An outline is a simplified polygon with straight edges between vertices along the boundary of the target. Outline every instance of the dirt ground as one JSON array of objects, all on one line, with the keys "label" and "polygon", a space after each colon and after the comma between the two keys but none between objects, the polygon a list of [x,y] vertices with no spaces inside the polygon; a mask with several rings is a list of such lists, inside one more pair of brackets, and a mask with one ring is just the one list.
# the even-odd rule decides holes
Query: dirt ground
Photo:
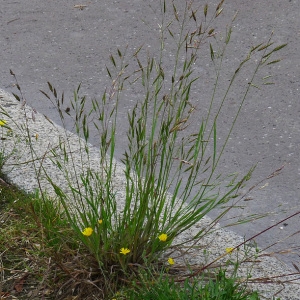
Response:
[{"label": "dirt ground", "polygon": [[[155,54],[158,45],[159,1],[127,0],[118,1],[98,0],[83,1],[63,0],[50,1],[42,0],[20,1],[10,1],[2,0],[0,8],[0,43],[1,59],[0,88],[16,92],[14,79],[9,73],[10,68],[16,74],[28,104],[60,124],[58,115],[52,106],[38,90],[47,90],[47,81],[51,82],[59,91],[65,91],[66,99],[72,96],[72,92],[81,81],[83,93],[90,97],[101,97],[108,83],[106,64],[109,64],[109,53],[116,53],[116,48],[124,49],[128,44],[128,52],[132,52],[142,44],[150,53]],[[263,219],[230,229],[248,237],[255,234],[285,217],[299,210],[300,188],[300,120],[299,85],[300,71],[300,2],[296,0],[227,0],[224,4],[224,12],[217,18],[216,31],[220,32],[225,29],[235,12],[239,11],[233,27],[232,39],[225,62],[225,69],[222,80],[224,86],[237,66],[239,59],[243,58],[252,46],[268,40],[272,31],[275,45],[289,43],[277,56],[283,60],[272,67],[273,81],[275,85],[267,86],[260,90],[253,89],[246,101],[220,166],[223,174],[235,171],[245,174],[250,167],[257,163],[257,167],[249,187],[284,165],[281,174],[261,184],[258,190],[248,197],[247,206],[243,211],[252,214],[272,211],[274,213]],[[299,234],[285,240],[287,236],[299,231],[300,219],[298,215],[259,237],[257,241],[262,248],[282,239],[276,250],[300,246]],[[213,74],[209,72],[204,59],[197,69],[202,77],[195,86],[192,99],[199,109],[209,97],[213,84]],[[226,129],[232,119],[231,112],[238,105],[247,77],[244,77],[229,96],[227,110],[220,118],[220,128]],[[124,95],[120,110],[121,122],[125,122],[127,112],[138,99],[141,94],[128,90]],[[122,156],[125,126],[121,123],[119,127],[118,137],[121,142],[116,151],[117,159]],[[288,262],[299,262],[299,256],[291,254],[282,258]],[[209,12],[214,11],[218,1],[209,1]],[[203,51],[203,57],[210,57],[208,48]],[[198,1],[201,10],[207,1]],[[172,50],[172,42],[167,39],[166,43]],[[191,125],[191,132],[197,127],[196,123]],[[95,136],[92,141],[97,146],[97,140]],[[67,126],[72,129],[71,122]],[[164,67],[168,70],[168,64]]]}]

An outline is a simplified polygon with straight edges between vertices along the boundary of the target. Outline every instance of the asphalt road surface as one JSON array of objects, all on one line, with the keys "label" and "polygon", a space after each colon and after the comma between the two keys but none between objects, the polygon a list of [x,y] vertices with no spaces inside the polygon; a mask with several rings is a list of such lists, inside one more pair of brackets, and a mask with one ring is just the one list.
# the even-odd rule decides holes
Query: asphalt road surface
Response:
[{"label": "asphalt road surface", "polygon": [[[82,92],[89,98],[100,97],[109,83],[105,65],[109,63],[109,53],[116,53],[117,48],[124,49],[128,45],[128,52],[132,52],[143,44],[145,52],[155,55],[158,45],[160,14],[159,1],[127,0],[118,1],[96,0],[85,1],[61,0],[52,1],[40,0],[20,1],[0,0],[0,43],[1,59],[0,88],[16,93],[15,82],[9,71],[11,69],[16,75],[24,93],[27,103],[60,124],[57,112],[38,90],[47,90],[47,81],[51,82],[58,91],[64,91],[67,98],[72,96],[73,90],[82,82]],[[275,212],[266,218],[231,228],[241,234],[249,237],[300,210],[300,167],[299,163],[300,147],[300,105],[299,100],[300,82],[300,0],[226,0],[223,12],[216,21],[216,33],[222,32],[237,10],[239,11],[233,26],[232,40],[226,57],[221,85],[226,83],[239,63],[252,46],[268,40],[272,31],[275,45],[289,43],[278,55],[283,60],[271,68],[275,85],[266,86],[260,90],[253,88],[247,98],[220,166],[223,173],[238,172],[245,174],[251,166],[258,164],[249,187],[267,176],[284,165],[281,174],[266,181],[243,203],[248,207],[241,212],[251,214],[267,212]],[[300,214],[255,239],[264,248],[279,240],[284,240],[271,249],[293,249],[294,254],[284,255],[283,260],[300,264],[299,255],[300,238],[297,234],[285,240],[287,236],[299,231]],[[213,74],[209,70],[209,47],[204,45],[203,59],[196,68],[201,76],[191,95],[196,107],[201,107],[209,96],[213,87]],[[237,108],[247,79],[247,73],[229,95],[227,109],[220,119],[220,137],[232,119],[231,112]],[[120,110],[121,122],[126,122],[126,113],[139,98],[140,94],[129,89],[122,100]],[[124,133],[121,129],[127,127],[121,123],[119,127],[118,137],[121,142],[116,151],[116,158],[122,157]],[[209,3],[209,13],[214,11],[218,2],[214,0]],[[167,13],[172,13],[171,1],[167,1]],[[206,2],[202,0],[197,2],[202,10]],[[164,42],[172,49],[172,42],[168,39]],[[97,138],[94,137],[91,142],[97,145]],[[164,67],[168,74],[168,63]],[[72,124],[66,124],[71,130]],[[170,51],[170,65],[172,60]]]}]

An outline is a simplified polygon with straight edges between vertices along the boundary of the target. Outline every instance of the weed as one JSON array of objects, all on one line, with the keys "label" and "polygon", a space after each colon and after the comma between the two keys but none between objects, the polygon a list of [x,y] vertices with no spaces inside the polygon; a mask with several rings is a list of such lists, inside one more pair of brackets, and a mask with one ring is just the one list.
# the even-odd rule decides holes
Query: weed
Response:
[{"label": "weed", "polygon": [[239,283],[238,282],[237,278],[227,277],[224,271],[220,270],[214,279],[205,280],[202,278],[194,278],[192,281],[186,280],[181,284],[175,282],[166,277],[161,277],[157,280],[153,281],[148,280],[142,284],[137,286],[135,290],[129,290],[125,292],[126,296],[125,299],[151,299],[168,300],[187,299],[222,300],[230,299],[235,300],[259,300],[258,292],[248,292],[246,286]]},{"label": "weed", "polygon": [[[203,284],[196,279],[213,264],[236,249],[229,250],[219,258],[201,268],[199,272],[194,273],[186,267],[188,275],[182,286],[164,276],[166,262],[161,260],[164,253],[172,247],[182,246],[182,241],[177,243],[178,237],[198,223],[212,210],[237,199],[241,189],[251,177],[253,167],[244,177],[218,174],[219,162],[250,89],[256,86],[255,80],[262,68],[277,63],[279,59],[271,60],[274,54],[286,45],[280,45],[271,49],[271,39],[251,48],[232,74],[227,87],[220,97],[218,89],[223,63],[231,37],[232,27],[227,27],[223,36],[216,33],[212,25],[222,12],[222,0],[209,19],[207,4],[202,12],[190,2],[186,2],[184,8],[180,11],[172,1],[171,14],[167,13],[166,1],[162,3],[162,19],[159,27],[161,44],[156,54],[144,56],[142,46],[132,54],[118,48],[115,55],[110,55],[111,66],[106,68],[112,84],[103,94],[102,98],[91,100],[91,110],[87,109],[87,98],[81,95],[79,85],[70,106],[65,109],[64,94],[59,95],[54,86],[48,82],[49,92],[41,91],[56,107],[63,125],[66,114],[74,118],[74,127],[77,135],[75,151],[67,130],[60,134],[58,144],[49,146],[44,155],[39,155],[29,128],[35,120],[35,111],[30,117],[18,81],[16,85],[21,96],[15,95],[16,99],[23,102],[25,124],[19,128],[28,144],[40,191],[40,199],[29,203],[30,211],[42,237],[44,251],[50,248],[61,271],[69,276],[69,282],[60,285],[57,296],[62,297],[71,292],[83,299],[88,296],[86,286],[93,288],[104,297],[114,294],[122,286],[134,281],[140,273],[140,267],[157,269],[158,274],[163,274],[155,284],[146,289],[143,298],[148,299],[169,295],[168,299],[200,296],[204,299],[258,299],[257,293],[247,293],[236,277],[226,277],[225,271],[218,271],[215,279]],[[199,78],[195,69],[201,62],[200,48],[209,47],[211,65],[215,73],[215,80],[206,113],[198,108],[191,97],[194,84]],[[244,68],[249,78],[228,131],[219,143],[219,118],[225,107],[228,93]],[[142,92],[139,100],[127,114],[127,145],[118,146],[117,131],[119,119],[118,110],[124,91],[128,88]],[[199,241],[212,231],[217,221],[227,213],[230,208],[226,208],[205,228],[201,228],[189,238],[191,242]],[[90,126],[94,126],[99,132],[99,159],[95,167],[93,148],[89,145]],[[167,34],[177,46],[172,70],[165,70],[169,58],[164,39]],[[57,178],[49,173],[44,163],[49,158],[65,178],[67,189],[63,188]],[[116,147],[124,148],[122,160],[124,173],[120,178],[116,176],[116,163],[114,157]],[[42,187],[42,174],[50,183],[57,197],[57,202],[52,202]],[[194,132],[186,131],[192,122],[198,123],[198,130]],[[124,195],[119,194],[119,180],[123,180]],[[168,257],[169,266],[174,264],[174,258]]]}]

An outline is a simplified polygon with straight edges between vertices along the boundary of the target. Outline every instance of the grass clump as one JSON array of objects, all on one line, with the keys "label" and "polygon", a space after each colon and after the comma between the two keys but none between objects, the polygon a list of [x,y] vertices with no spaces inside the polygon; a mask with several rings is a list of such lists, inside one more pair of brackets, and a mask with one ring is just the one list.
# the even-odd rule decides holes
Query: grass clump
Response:
[{"label": "grass clump", "polygon": [[[215,32],[212,22],[221,16],[223,1],[209,14],[207,4],[202,11],[187,1],[180,11],[173,0],[170,8],[165,1],[161,5],[160,47],[154,55],[146,54],[141,47],[131,55],[120,49],[110,57],[111,67],[106,68],[112,83],[100,99],[90,100],[80,94],[80,85],[74,93],[74,98],[66,108],[64,94],[59,95],[52,83],[48,83],[49,92],[42,92],[56,107],[63,123],[66,117],[72,117],[77,135],[75,148],[67,131],[60,135],[56,144],[50,144],[45,155],[39,155],[37,150],[30,129],[35,120],[35,112],[29,115],[19,83],[15,82],[21,96],[15,94],[16,100],[23,101],[24,125],[15,127],[28,145],[40,192],[40,198],[22,203],[31,217],[26,226],[37,224],[40,245],[39,254],[50,259],[47,269],[60,270],[54,275],[51,292],[58,300],[70,294],[80,299],[108,299],[124,288],[124,299],[138,299],[142,294],[144,299],[168,299],[188,299],[259,299],[256,292],[248,293],[233,274],[226,277],[226,270],[219,270],[206,282],[199,278],[213,263],[207,263],[200,267],[198,272],[194,272],[186,265],[183,273],[169,274],[166,266],[174,264],[174,257],[165,258],[164,254],[171,249],[179,249],[184,243],[178,238],[201,221],[211,210],[236,202],[241,189],[251,177],[253,169],[241,177],[218,173],[218,165],[249,90],[253,87],[261,69],[280,61],[270,59],[283,45],[272,48],[271,40],[251,48],[232,74],[228,86],[220,92],[218,88],[227,47],[230,41],[232,28],[228,27],[220,38]],[[199,79],[196,69],[202,57],[199,53],[206,45],[209,49],[210,63],[215,73],[215,80],[207,109],[203,112],[192,97],[192,92],[195,82]],[[222,138],[222,143],[218,142],[219,122],[229,92],[245,67],[249,78],[227,133]],[[118,109],[126,88],[136,90],[142,96],[127,114],[127,144],[118,146],[117,132],[119,119]],[[188,242],[196,243],[210,233],[219,219],[227,213],[230,208],[226,207],[217,218],[191,235]],[[91,125],[98,131],[99,143],[99,156],[95,164],[95,154],[89,144]],[[172,69],[164,69],[170,58],[164,39],[168,34],[176,46]],[[115,147],[123,147],[123,171],[121,179],[116,176]],[[65,186],[47,171],[46,158],[55,165],[64,178]],[[54,190],[56,201],[48,197],[42,186],[42,177],[46,178]],[[158,276],[146,281],[139,279],[145,269]],[[10,122],[9,115],[3,110],[5,125]],[[197,124],[197,130],[187,131],[191,123]],[[120,179],[124,193],[120,195]],[[221,260],[222,256],[212,262]]]},{"label": "grass clump", "polygon": [[157,280],[153,281],[148,280],[140,286],[137,286],[135,290],[131,290],[123,293],[130,299],[145,299],[175,300],[179,299],[186,300],[194,299],[213,300],[229,299],[234,300],[256,300],[260,299],[257,292],[249,292],[246,287],[238,282],[237,278],[231,277],[227,278],[224,270],[220,270],[214,279],[204,280],[203,277],[193,279],[192,281],[186,280],[181,284],[170,281],[170,278],[166,277],[161,277]]},{"label": "grass clump", "polygon": [[[140,266],[134,266],[135,277],[131,274],[128,278],[121,277],[118,282],[114,277],[109,283],[109,291],[104,289],[102,285],[97,286],[99,279],[98,268],[93,257],[82,243],[78,243],[78,238],[68,223],[66,217],[52,201],[40,199],[37,195],[29,195],[2,181],[1,186],[1,199],[5,201],[1,209],[0,245],[2,276],[0,291],[4,297],[16,296],[22,299],[35,299],[39,298],[50,299],[64,299],[68,295],[75,295],[79,299],[200,299],[237,299],[241,300],[248,299],[259,299],[256,292],[251,292],[232,275],[228,279],[225,275],[225,271],[220,270],[217,275],[210,274],[206,279],[202,276],[189,279],[185,279],[183,283],[177,282],[178,278],[174,260],[169,257],[168,262],[168,267],[155,263],[147,268]],[[123,255],[129,254],[124,251]]]}]

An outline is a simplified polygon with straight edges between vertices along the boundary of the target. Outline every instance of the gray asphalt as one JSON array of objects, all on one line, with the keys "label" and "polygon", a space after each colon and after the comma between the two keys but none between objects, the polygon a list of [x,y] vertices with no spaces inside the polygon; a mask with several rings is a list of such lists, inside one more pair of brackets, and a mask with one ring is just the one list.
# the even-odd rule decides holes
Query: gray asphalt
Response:
[{"label": "gray asphalt", "polygon": [[[51,82],[59,91],[65,91],[66,97],[71,97],[74,90],[81,81],[83,93],[90,97],[100,97],[109,83],[105,67],[109,62],[109,53],[116,53],[116,48],[124,49],[127,44],[129,53],[143,44],[150,53],[155,53],[157,43],[159,16],[158,1],[127,0],[119,1],[87,1],[83,3],[69,0],[48,1],[44,0],[18,1],[8,1],[0,0],[0,41],[1,59],[0,88],[10,92],[16,92],[15,83],[8,70],[12,69],[16,75],[24,93],[27,103],[56,122],[60,123],[58,115],[53,107],[41,94],[38,90],[47,90],[47,81]],[[217,32],[223,30],[236,10],[240,10],[233,27],[232,41],[225,64],[223,84],[225,84],[238,62],[251,47],[262,41],[266,41],[273,30],[276,45],[289,43],[279,55],[283,60],[272,68],[274,85],[267,86],[260,90],[253,89],[248,98],[239,118],[220,167],[223,174],[236,171],[245,174],[250,167],[258,163],[250,185],[261,180],[277,169],[284,165],[281,174],[261,184],[258,190],[248,197],[253,200],[242,203],[248,206],[243,211],[251,214],[275,211],[273,215],[231,229],[247,237],[251,236],[291,214],[299,210],[300,182],[299,150],[300,136],[300,108],[299,99],[300,57],[299,53],[300,39],[300,0],[281,0],[263,1],[227,0],[224,5],[224,16],[220,16],[217,21]],[[213,85],[212,74],[208,69],[208,64],[203,60],[198,70],[202,76],[192,95],[192,99],[198,109],[207,103]],[[256,239],[261,247],[265,247],[298,231],[300,222],[299,215]],[[220,119],[221,135],[232,119],[232,110],[236,109],[243,89],[242,85],[237,85],[229,96],[227,109]],[[273,248],[277,250],[296,247],[293,252],[283,257],[286,262],[299,262],[299,235],[294,235]],[[129,90],[122,101],[120,116],[124,120],[128,110],[140,95]],[[125,141],[122,123],[119,128],[118,136],[120,143],[116,151],[116,159],[121,157]],[[85,5],[82,10],[73,6],[79,4]],[[215,7],[218,1],[210,1],[211,7]],[[90,141],[97,146],[97,137]],[[239,83],[246,82],[247,75]],[[208,57],[207,49],[203,57]],[[166,44],[171,45],[170,41],[166,39]],[[72,130],[71,123],[66,125]],[[205,1],[199,1],[204,7]]]}]

